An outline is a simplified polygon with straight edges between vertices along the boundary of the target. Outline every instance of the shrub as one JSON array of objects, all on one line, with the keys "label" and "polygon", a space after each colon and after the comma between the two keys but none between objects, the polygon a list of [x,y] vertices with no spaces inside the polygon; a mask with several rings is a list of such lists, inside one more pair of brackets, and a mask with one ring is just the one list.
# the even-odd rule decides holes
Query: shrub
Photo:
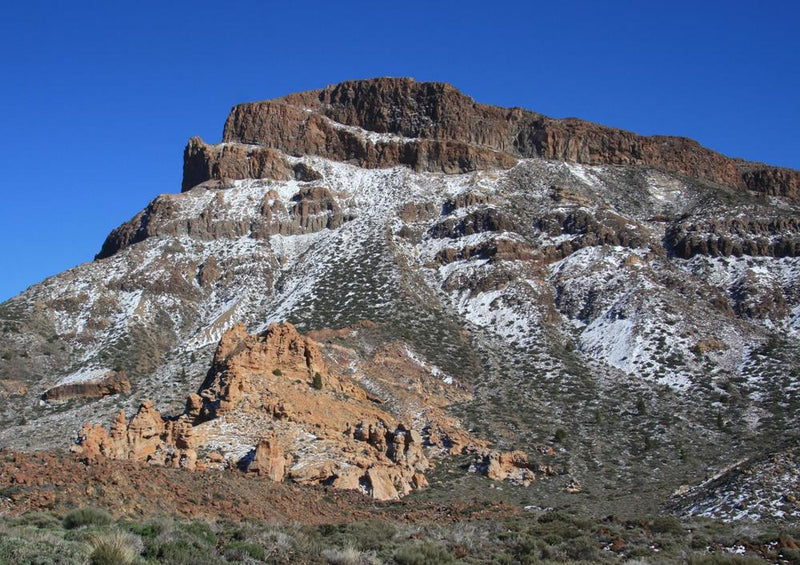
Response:
[{"label": "shrub", "polygon": [[73,529],[85,526],[94,525],[98,526],[110,524],[113,521],[111,515],[106,511],[99,509],[86,507],[69,512],[63,519],[63,524],[66,529]]},{"label": "shrub", "polygon": [[282,375],[282,371],[279,369],[277,368],[272,371],[272,374],[276,376],[280,376]]},{"label": "shrub", "polygon": [[679,520],[672,516],[658,516],[651,521],[650,528],[652,532],[657,533],[679,535],[683,535],[685,531]]},{"label": "shrub", "polygon": [[789,563],[794,565],[800,564],[800,550],[786,547],[780,549],[780,556]]},{"label": "shrub", "polygon": [[94,536],[88,541],[93,550],[90,556],[90,561],[91,565],[127,565],[133,563],[140,554],[143,548],[142,542],[139,537],[129,532],[119,530],[108,533]]},{"label": "shrub", "polygon": [[212,546],[216,545],[217,539],[216,535],[209,525],[207,523],[195,521],[190,523],[183,528],[184,530],[198,540],[204,545]]},{"label": "shrub", "polygon": [[16,526],[31,526],[40,529],[60,529],[63,521],[50,514],[42,512],[30,512],[17,517],[12,523]]},{"label": "shrub", "polygon": [[323,389],[323,383],[321,375],[319,372],[315,372],[313,379],[312,385],[314,389],[319,390]]},{"label": "shrub", "polygon": [[227,560],[238,561],[245,561],[248,557],[259,561],[264,561],[266,558],[266,552],[263,546],[253,543],[249,543],[241,541],[233,541],[226,546],[223,555]]},{"label": "shrub", "polygon": [[396,532],[396,527],[389,522],[376,519],[372,520],[358,521],[347,524],[330,524],[320,526],[319,530],[320,534],[326,537],[325,544],[329,546],[353,546],[369,550],[380,550],[390,543]]},{"label": "shrub", "polygon": [[220,562],[209,554],[209,548],[199,546],[185,540],[175,540],[164,543],[160,547],[158,553],[158,562],[164,565],[215,565]]},{"label": "shrub", "polygon": [[599,557],[599,551],[594,541],[585,535],[571,540],[565,549],[568,556],[574,560],[593,561],[597,561]]},{"label": "shrub", "polygon": [[360,551],[352,547],[347,547],[342,549],[327,549],[322,551],[322,557],[326,560],[329,565],[378,565],[380,562],[373,554]]},{"label": "shrub", "polygon": [[401,547],[394,552],[394,560],[400,565],[435,565],[453,563],[453,557],[445,548],[430,542],[425,543]]},{"label": "shrub", "polygon": [[273,561],[282,563],[292,552],[309,543],[307,538],[299,531],[293,531],[291,534],[274,527],[261,531],[255,536],[258,541],[268,549],[268,553],[273,556]]},{"label": "shrub", "polygon": [[555,431],[554,439],[557,443],[561,443],[565,441],[567,434],[565,430],[561,428],[560,428]]},{"label": "shrub", "polygon": [[0,563],[7,564],[67,565],[83,563],[87,563],[88,547],[82,543],[67,541],[50,536],[34,539],[27,539],[2,532],[0,536]]},{"label": "shrub", "polygon": [[143,538],[156,538],[163,532],[164,528],[162,524],[156,523],[143,523],[129,522],[120,525],[131,532],[140,536]]}]

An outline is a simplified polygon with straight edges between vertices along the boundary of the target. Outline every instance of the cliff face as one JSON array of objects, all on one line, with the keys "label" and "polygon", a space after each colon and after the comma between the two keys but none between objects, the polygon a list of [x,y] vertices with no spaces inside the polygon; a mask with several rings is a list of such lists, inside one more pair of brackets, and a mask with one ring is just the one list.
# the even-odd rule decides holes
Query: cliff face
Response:
[{"label": "cliff face", "polygon": [[370,168],[406,165],[418,171],[456,173],[515,165],[518,158],[538,157],[592,165],[634,165],[654,168],[720,184],[727,187],[797,200],[800,172],[731,159],[684,138],[660,136],[648,137],[575,119],[558,120],[518,108],[508,109],[476,103],[453,87],[442,83],[419,83],[409,79],[383,78],[346,82],[319,90],[295,94],[279,99],[236,105],[225,123],[222,141],[259,146],[246,157],[245,150],[224,147],[210,155],[197,153],[195,141],[190,142],[185,155],[183,190],[187,190],[204,180],[226,178],[285,178],[289,169],[283,162],[271,167],[276,159],[262,148],[276,149],[291,155],[317,155]]},{"label": "cliff face", "polygon": [[[370,169],[406,166],[415,171],[454,174],[483,170],[509,169],[527,157],[591,165],[650,168],[707,182],[738,193],[752,193],[796,203],[800,195],[800,172],[728,158],[686,138],[658,136],[647,137],[575,119],[558,120],[518,108],[508,109],[476,103],[453,87],[443,83],[418,83],[411,79],[384,78],[349,82],[271,100],[237,105],[231,111],[223,130],[223,144],[212,145],[192,137],[184,152],[183,192],[203,183],[206,188],[230,188],[235,180],[254,179],[309,182],[322,179],[320,173],[297,157],[317,156]],[[277,204],[274,197],[261,206],[262,215],[247,224],[215,221],[213,213],[197,218],[174,218],[175,204],[170,196],[159,197],[145,211],[111,233],[96,258],[104,258],[129,245],[156,235],[188,233],[210,238],[249,235],[258,239],[277,234],[296,234],[337,226],[348,219],[329,195],[324,197],[327,217],[309,220],[307,207]],[[772,247],[758,242],[711,245],[713,255],[767,254],[793,257],[796,232]],[[687,244],[674,228],[669,243],[679,256],[690,256],[705,249],[696,236]]]}]

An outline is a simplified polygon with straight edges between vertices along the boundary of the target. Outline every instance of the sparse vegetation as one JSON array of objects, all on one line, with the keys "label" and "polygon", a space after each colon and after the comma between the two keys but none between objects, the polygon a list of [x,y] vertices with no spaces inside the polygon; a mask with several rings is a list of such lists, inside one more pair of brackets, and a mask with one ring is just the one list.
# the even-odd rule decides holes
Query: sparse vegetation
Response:
[{"label": "sparse vegetation", "polygon": [[323,383],[321,374],[319,372],[315,372],[312,383],[313,388],[317,390],[321,390],[323,387]]},{"label": "sparse vegetation", "polygon": [[96,535],[90,539],[89,544],[92,548],[92,552],[90,555],[90,565],[129,565],[137,560],[143,549],[143,545],[141,539],[129,532],[117,530]]},{"label": "sparse vegetation", "polygon": [[[765,524],[729,524],[703,519],[682,520],[669,516],[627,519],[610,516],[597,520],[561,511],[528,512],[497,520],[445,523],[394,521],[383,518],[339,524],[308,525],[250,522],[243,523],[191,521],[163,517],[154,521],[97,523],[100,510],[84,508],[73,511],[61,518],[51,513],[33,512],[14,518],[0,516],[0,563],[123,565],[138,563],[221,565],[228,563],[322,564],[335,565],[399,565],[466,564],[601,563],[612,565],[689,563],[699,565],[754,565],[760,563],[797,563],[799,551],[793,548],[797,529],[779,530]],[[82,527],[69,529],[66,524],[82,523]]]},{"label": "sparse vegetation", "polygon": [[112,518],[110,514],[102,509],[92,508],[83,508],[72,511],[63,518],[63,524],[66,529],[74,529],[85,526],[99,526],[106,525],[112,522]]}]

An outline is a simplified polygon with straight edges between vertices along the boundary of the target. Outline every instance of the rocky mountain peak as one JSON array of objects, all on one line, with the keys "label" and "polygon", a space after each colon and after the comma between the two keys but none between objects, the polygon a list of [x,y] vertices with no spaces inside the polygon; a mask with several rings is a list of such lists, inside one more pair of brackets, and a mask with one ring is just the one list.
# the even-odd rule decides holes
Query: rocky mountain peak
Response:
[{"label": "rocky mountain peak", "polygon": [[[648,500],[652,511],[682,484],[698,484],[708,472],[751,456],[764,461],[795,434],[800,405],[796,400],[800,322],[800,212],[797,172],[728,158],[684,138],[646,137],[573,119],[552,119],[530,111],[482,105],[445,84],[376,78],[234,107],[220,144],[191,139],[185,151],[183,191],[161,195],[109,236],[96,260],[48,279],[0,306],[0,414],[0,441],[22,450],[28,437],[45,447],[63,447],[80,430],[87,459],[99,455],[190,468],[236,468],[272,478],[361,490],[378,498],[393,498],[425,484],[426,466],[459,454],[463,472],[438,474],[467,482],[466,469],[523,484],[546,477],[539,491],[557,499],[584,490],[603,512]],[[93,423],[115,421],[109,430]]]},{"label": "rocky mountain peak", "polygon": [[[509,149],[498,134],[487,131],[480,133],[480,127],[502,128],[504,123],[521,117],[523,112],[479,104],[450,84],[438,82],[418,82],[410,78],[378,78],[374,79],[349,81],[318,90],[294,94],[278,99],[279,102],[317,112],[339,123],[378,133],[393,134],[409,138],[459,141],[488,146],[502,150]],[[240,137],[237,119],[237,108],[248,109],[246,104],[234,108],[226,124],[223,140],[234,141]],[[484,118],[482,122],[474,120],[478,115]]]},{"label": "rocky mountain peak", "polygon": [[[457,173],[515,165],[519,158],[539,157],[593,165],[633,165],[651,167],[712,182],[736,190],[745,190],[797,200],[800,187],[800,172],[728,158],[684,137],[644,136],[575,119],[553,119],[531,111],[480,104],[446,83],[418,82],[408,78],[379,78],[344,82],[321,89],[294,94],[277,99],[235,105],[225,124],[221,149],[191,141],[185,153],[183,190],[206,180],[228,178],[286,178],[290,167],[269,148],[294,156],[315,155],[372,168],[405,165],[419,171]],[[230,149],[241,144],[247,149]]]}]

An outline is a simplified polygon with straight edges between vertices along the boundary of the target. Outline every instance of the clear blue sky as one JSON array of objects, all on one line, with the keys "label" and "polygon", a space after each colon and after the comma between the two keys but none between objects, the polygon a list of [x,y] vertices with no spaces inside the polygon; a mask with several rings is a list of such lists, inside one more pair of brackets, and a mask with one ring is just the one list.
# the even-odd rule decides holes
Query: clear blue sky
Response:
[{"label": "clear blue sky", "polygon": [[202,2],[43,2],[30,0],[5,4],[0,19],[0,125],[0,203],[0,301],[49,276],[94,257],[107,233],[141,209],[159,193],[180,191],[182,151],[188,136],[199,135],[209,142],[219,141],[224,120],[233,103],[273,97],[354,78],[403,76],[450,82],[480,102],[529,108],[555,117],[575,116],[641,133],[685,135],[728,155],[800,169],[800,9],[796,2],[679,1],[663,2],[410,1]]}]

